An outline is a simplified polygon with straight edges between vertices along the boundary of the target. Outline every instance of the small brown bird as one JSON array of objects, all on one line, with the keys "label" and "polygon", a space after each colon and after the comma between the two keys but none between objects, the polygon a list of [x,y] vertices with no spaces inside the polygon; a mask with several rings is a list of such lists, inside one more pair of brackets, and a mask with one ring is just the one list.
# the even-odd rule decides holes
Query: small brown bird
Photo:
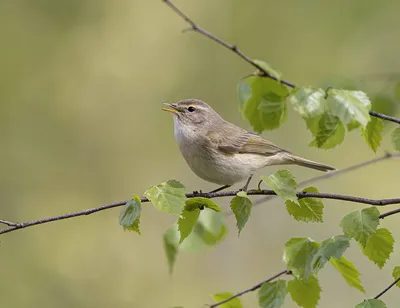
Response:
[{"label": "small brown bird", "polygon": [[249,132],[225,120],[206,103],[197,99],[185,99],[173,104],[163,103],[172,109],[161,109],[174,114],[174,134],[181,153],[189,166],[194,173],[204,180],[224,186],[217,190],[223,189],[243,180],[248,179],[245,186],[241,189],[246,190],[253,175],[257,170],[270,165],[278,165],[293,164],[322,171],[336,170],[335,168],[299,157],[281,148],[259,136]]}]

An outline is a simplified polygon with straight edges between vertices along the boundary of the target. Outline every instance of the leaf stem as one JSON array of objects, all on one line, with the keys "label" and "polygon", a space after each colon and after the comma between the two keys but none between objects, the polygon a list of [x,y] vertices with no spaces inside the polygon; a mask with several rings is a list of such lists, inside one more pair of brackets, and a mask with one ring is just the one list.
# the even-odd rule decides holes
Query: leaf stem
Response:
[{"label": "leaf stem", "polygon": [[380,298],[383,295],[388,291],[395,285],[400,281],[400,277],[398,278],[382,291],[377,295],[373,298],[376,299]]}]

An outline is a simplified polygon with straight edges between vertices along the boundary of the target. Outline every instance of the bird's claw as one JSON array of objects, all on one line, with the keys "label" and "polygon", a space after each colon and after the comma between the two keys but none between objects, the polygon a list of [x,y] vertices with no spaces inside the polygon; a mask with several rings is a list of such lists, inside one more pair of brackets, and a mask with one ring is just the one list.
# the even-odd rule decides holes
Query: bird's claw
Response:
[{"label": "bird's claw", "polygon": [[246,186],[243,187],[238,190],[240,191],[247,192],[248,191],[248,187]]}]

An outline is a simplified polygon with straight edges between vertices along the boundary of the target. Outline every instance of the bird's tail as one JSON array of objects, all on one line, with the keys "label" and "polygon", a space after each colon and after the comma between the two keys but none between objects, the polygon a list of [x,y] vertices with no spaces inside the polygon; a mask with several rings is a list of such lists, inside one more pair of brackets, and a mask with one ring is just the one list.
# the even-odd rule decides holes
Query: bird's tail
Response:
[{"label": "bird's tail", "polygon": [[329,171],[336,170],[336,168],[309,160],[296,156],[292,154],[286,154],[286,158],[289,163],[294,164],[313,169],[325,172]]}]

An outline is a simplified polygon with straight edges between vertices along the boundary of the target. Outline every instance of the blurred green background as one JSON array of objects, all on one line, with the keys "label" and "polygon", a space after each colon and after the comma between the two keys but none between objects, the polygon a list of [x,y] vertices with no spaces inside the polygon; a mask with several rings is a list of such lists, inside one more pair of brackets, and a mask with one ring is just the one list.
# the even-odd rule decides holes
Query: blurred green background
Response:
[{"label": "blurred green background", "polygon": [[[2,0],[0,4],[0,77],[1,191],[0,218],[15,221],[26,221],[84,209],[128,198],[134,193],[141,194],[150,186],[171,179],[181,180],[189,191],[201,189],[205,191],[215,187],[193,175],[181,156],[175,143],[171,116],[160,111],[162,101],[173,101],[185,98],[199,98],[208,102],[228,120],[250,129],[238,113],[236,91],[237,80],[253,71],[252,67],[224,48],[195,33],[180,33],[187,25],[160,1],[114,0]],[[282,201],[275,200],[256,208],[241,236],[237,238],[234,217],[225,219],[230,231],[225,241],[216,247],[196,254],[184,253],[179,255],[174,275],[170,278],[162,244],[162,234],[175,221],[172,216],[158,212],[149,204],[145,204],[141,224],[142,236],[123,231],[118,222],[119,208],[88,216],[34,227],[1,236],[0,299],[3,307],[169,307],[175,305],[198,307],[210,302],[209,293],[242,290],[283,269],[282,254],[283,244],[292,236],[309,236],[318,241],[340,233],[339,222],[342,216],[363,205],[325,200],[325,224],[307,224],[295,222],[286,212]],[[283,77],[299,85],[326,85],[335,76],[358,77],[370,74],[400,71],[398,29],[399,1],[280,1],[248,0],[190,1],[176,0],[176,4],[205,28],[240,47],[249,56],[265,60],[283,73]],[[357,132],[348,134],[343,145],[334,150],[326,151],[307,147],[312,138],[298,115],[290,111],[288,120],[281,129],[263,134],[268,139],[305,157],[341,168],[375,157]],[[399,160],[390,160],[316,184],[321,191],[380,198],[399,197]],[[391,271],[394,265],[399,265],[399,246],[384,269],[380,270],[363,256],[354,242],[346,254],[360,269],[368,297],[372,297],[392,282]],[[328,266],[320,275],[323,290],[320,307],[352,307],[366,297],[354,289],[350,289],[339,274]],[[392,231],[396,240],[400,241],[399,217],[393,216],[380,223]],[[317,175],[315,171],[290,167],[298,181]],[[399,290],[393,289],[383,297],[389,307],[398,306]],[[256,294],[250,294],[241,298],[248,307],[256,307]],[[380,152],[391,149],[388,124]],[[218,202],[228,212],[230,200],[222,199]],[[272,168],[262,171],[266,175],[277,169]],[[288,298],[286,307],[295,307]]]}]

